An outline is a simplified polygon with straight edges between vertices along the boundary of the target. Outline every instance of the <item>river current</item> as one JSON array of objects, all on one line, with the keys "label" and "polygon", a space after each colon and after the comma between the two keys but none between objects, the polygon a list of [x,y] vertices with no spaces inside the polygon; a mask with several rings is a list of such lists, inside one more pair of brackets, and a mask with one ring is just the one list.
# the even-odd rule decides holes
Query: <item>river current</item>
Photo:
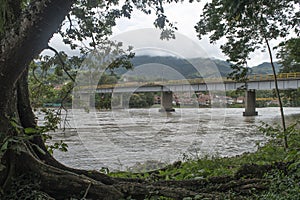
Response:
[{"label": "river current", "polygon": [[[215,108],[211,109],[207,108],[177,108],[175,112],[167,114],[158,112],[158,108],[151,108],[149,109],[133,109],[106,111],[92,111],[88,112],[81,110],[69,110],[64,133],[60,130],[50,133],[54,139],[50,142],[56,142],[62,140],[68,145],[68,152],[61,152],[57,150],[54,153],[54,157],[68,166],[85,169],[100,169],[105,166],[111,170],[126,170],[130,167],[140,163],[151,161],[166,163],[171,163],[177,160],[181,160],[185,156],[192,158],[202,157],[206,155],[229,156],[233,156],[241,154],[245,152],[254,152],[257,148],[258,144],[263,144],[267,139],[258,129],[262,122],[273,124],[279,121],[280,114],[278,108],[258,108],[257,110],[259,115],[254,117],[242,117],[243,108]],[[285,113],[288,117],[287,122],[292,121],[293,116],[300,114],[300,108],[284,108]]]}]

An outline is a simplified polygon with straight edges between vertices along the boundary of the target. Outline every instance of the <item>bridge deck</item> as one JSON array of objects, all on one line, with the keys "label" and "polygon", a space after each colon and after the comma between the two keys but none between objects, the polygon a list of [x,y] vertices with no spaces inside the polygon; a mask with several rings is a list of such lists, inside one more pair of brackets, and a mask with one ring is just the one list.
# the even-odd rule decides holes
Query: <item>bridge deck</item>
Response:
[{"label": "bridge deck", "polygon": [[[114,84],[105,84],[96,86],[92,86],[88,89],[84,86],[76,89],[82,93],[89,93],[94,91],[97,93],[110,93],[114,92],[118,93],[135,92],[148,92],[171,91],[175,92],[178,91],[182,92],[187,91],[214,91],[235,90],[240,88],[247,87],[247,89],[262,90],[270,90],[275,88],[274,77],[273,75],[253,75],[249,76],[247,84],[238,82],[225,78],[211,78],[197,79],[175,80],[162,81],[152,82],[129,82]],[[283,73],[277,75],[279,89],[296,89],[300,87],[300,73]]]}]

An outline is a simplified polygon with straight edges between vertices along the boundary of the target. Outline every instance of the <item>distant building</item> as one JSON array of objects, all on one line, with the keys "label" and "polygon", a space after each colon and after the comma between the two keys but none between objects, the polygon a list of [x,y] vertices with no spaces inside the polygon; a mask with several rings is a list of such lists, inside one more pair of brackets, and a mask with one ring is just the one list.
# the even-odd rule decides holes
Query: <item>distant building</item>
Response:
[{"label": "distant building", "polygon": [[279,106],[279,101],[277,99],[273,99],[275,100],[272,100],[268,102],[267,101],[267,106],[271,106],[274,105],[272,106],[276,105]]},{"label": "distant building", "polygon": [[232,105],[234,103],[234,99],[232,97],[228,97],[227,95],[226,99],[226,103],[230,105]]},{"label": "distant building", "polygon": [[243,104],[245,101],[245,97],[241,96],[236,99],[236,103],[241,104]]},{"label": "distant building", "polygon": [[210,105],[212,100],[212,97],[209,95],[207,95],[199,93],[198,96],[198,101],[199,105]]}]

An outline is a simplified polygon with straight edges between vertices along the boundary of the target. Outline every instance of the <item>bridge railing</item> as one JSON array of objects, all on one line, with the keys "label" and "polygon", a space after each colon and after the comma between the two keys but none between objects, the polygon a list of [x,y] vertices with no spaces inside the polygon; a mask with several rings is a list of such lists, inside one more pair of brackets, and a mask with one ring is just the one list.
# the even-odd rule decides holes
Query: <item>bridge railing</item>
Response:
[{"label": "bridge railing", "polygon": [[[270,74],[260,74],[258,75],[253,75],[249,76],[249,80],[251,81],[252,80],[262,81],[267,80],[274,80],[274,75]],[[280,79],[293,79],[300,78],[300,72],[295,72],[291,73],[281,73],[277,74],[277,78]]]},{"label": "bridge railing", "polygon": [[[128,82],[113,84],[102,84],[97,86],[97,89],[106,89],[118,87],[135,87],[148,86],[169,85],[177,85],[196,84],[211,83],[230,82],[234,82],[234,80],[226,78],[227,77],[219,78],[215,78],[211,77],[213,78],[198,78],[194,79],[176,80],[153,81],[151,82]],[[274,80],[274,75],[270,74],[260,74],[256,75],[251,75],[248,77],[249,81],[265,81]],[[289,79],[300,79],[300,72],[296,72],[292,73],[281,73],[277,74],[277,78],[280,80]],[[84,85],[83,88],[81,89],[84,89]]]}]

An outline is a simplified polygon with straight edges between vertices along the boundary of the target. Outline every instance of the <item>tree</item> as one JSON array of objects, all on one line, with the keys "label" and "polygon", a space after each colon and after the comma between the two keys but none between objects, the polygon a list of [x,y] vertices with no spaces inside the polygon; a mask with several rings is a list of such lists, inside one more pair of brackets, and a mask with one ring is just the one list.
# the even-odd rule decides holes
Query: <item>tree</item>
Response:
[{"label": "tree", "polygon": [[[54,33],[60,32],[65,42],[70,45],[72,49],[78,48],[83,53],[105,43],[105,37],[111,33],[111,28],[115,23],[115,19],[122,16],[129,17],[134,6],[146,13],[153,9],[158,17],[154,23],[156,27],[164,28],[163,36],[170,36],[173,29],[169,29],[167,25],[171,25],[164,14],[162,1],[127,1],[118,9],[114,8],[119,1],[79,0],[2,0],[0,10],[0,89],[1,93],[0,98],[0,181],[1,188],[0,197],[14,186],[14,179],[29,177],[30,185],[37,183],[34,188],[58,199],[80,198],[105,199],[118,199],[130,196],[137,199],[144,199],[147,195],[156,194],[181,199],[186,196],[190,196],[196,194],[189,189],[182,189],[180,184],[171,188],[172,183],[151,184],[137,179],[131,180],[112,178],[104,174],[94,171],[88,171],[70,168],[56,161],[48,152],[36,124],[34,115],[30,106],[27,83],[28,67],[31,61],[39,55],[41,51],[48,48],[60,55],[57,51],[47,45]],[[89,41],[88,45],[80,46],[77,42]],[[62,63],[62,70],[68,73]]]},{"label": "tree", "polygon": [[[299,37],[297,38],[292,38],[286,41],[279,44],[276,48],[280,48],[277,54],[277,58],[279,58],[279,62],[281,66],[280,72],[283,73],[300,72],[300,39]],[[283,91],[284,95],[287,99],[290,99],[292,105],[295,106],[299,106],[299,90],[295,90],[291,89],[293,90],[287,90]]]},{"label": "tree", "polygon": [[[227,41],[221,47],[222,51],[229,57],[229,61],[233,62],[232,68],[234,71],[230,74],[234,79],[246,81],[248,72],[247,61],[251,53],[255,52],[255,50],[261,49],[268,52],[273,72],[277,97],[279,101],[283,131],[286,131],[285,121],[281,99],[277,83],[277,79],[270,42],[272,39],[285,38],[292,32],[299,34],[299,19],[300,11],[296,8],[299,3],[299,0],[260,0],[256,1],[242,0],[237,2],[228,0],[213,0],[212,2],[205,5],[203,13],[200,17],[200,20],[195,28],[198,33],[198,37],[201,39],[203,35],[210,33],[210,41],[213,42],[217,41],[225,37]],[[284,145],[287,149],[287,140],[285,136]]]},{"label": "tree", "polygon": [[[75,83],[71,80],[75,80],[78,65],[79,67],[83,59],[76,56],[68,57],[63,51],[52,57],[47,55],[43,56],[39,56],[39,58],[30,63],[29,67],[28,80],[30,95],[31,106],[34,108],[38,108],[42,107],[46,103],[53,103],[60,104],[62,108],[65,108],[65,105],[70,105],[72,101],[70,90],[71,92]],[[63,71],[66,70],[67,74]]]},{"label": "tree", "polygon": [[129,102],[129,107],[132,108],[145,108],[150,107],[152,106],[154,101],[154,97],[153,93],[133,93],[135,94],[131,95]]},{"label": "tree", "polygon": [[283,42],[278,46],[279,50],[279,51],[276,57],[280,59],[279,62],[280,63],[282,67],[281,66],[280,72],[285,73],[296,72],[300,72],[300,38],[292,38],[284,42]]},{"label": "tree", "polygon": [[[1,27],[0,74],[1,72],[0,85],[1,90],[0,105],[1,110],[0,117],[0,123],[1,161],[2,169],[0,173],[0,181],[3,191],[7,190],[11,187],[13,178],[31,171],[35,171],[37,176],[44,178],[55,171],[59,172],[53,167],[47,167],[47,163],[52,166],[55,166],[55,162],[47,152],[40,136],[26,136],[23,129],[30,128],[35,128],[36,125],[29,101],[27,82],[27,67],[34,57],[38,55],[43,49],[47,48],[49,40],[58,29],[65,17],[71,9],[73,1],[45,1],[1,1]],[[58,176],[46,180],[41,187],[44,187],[59,177]],[[74,181],[79,179],[73,176]],[[44,151],[37,151],[39,149]]]}]

